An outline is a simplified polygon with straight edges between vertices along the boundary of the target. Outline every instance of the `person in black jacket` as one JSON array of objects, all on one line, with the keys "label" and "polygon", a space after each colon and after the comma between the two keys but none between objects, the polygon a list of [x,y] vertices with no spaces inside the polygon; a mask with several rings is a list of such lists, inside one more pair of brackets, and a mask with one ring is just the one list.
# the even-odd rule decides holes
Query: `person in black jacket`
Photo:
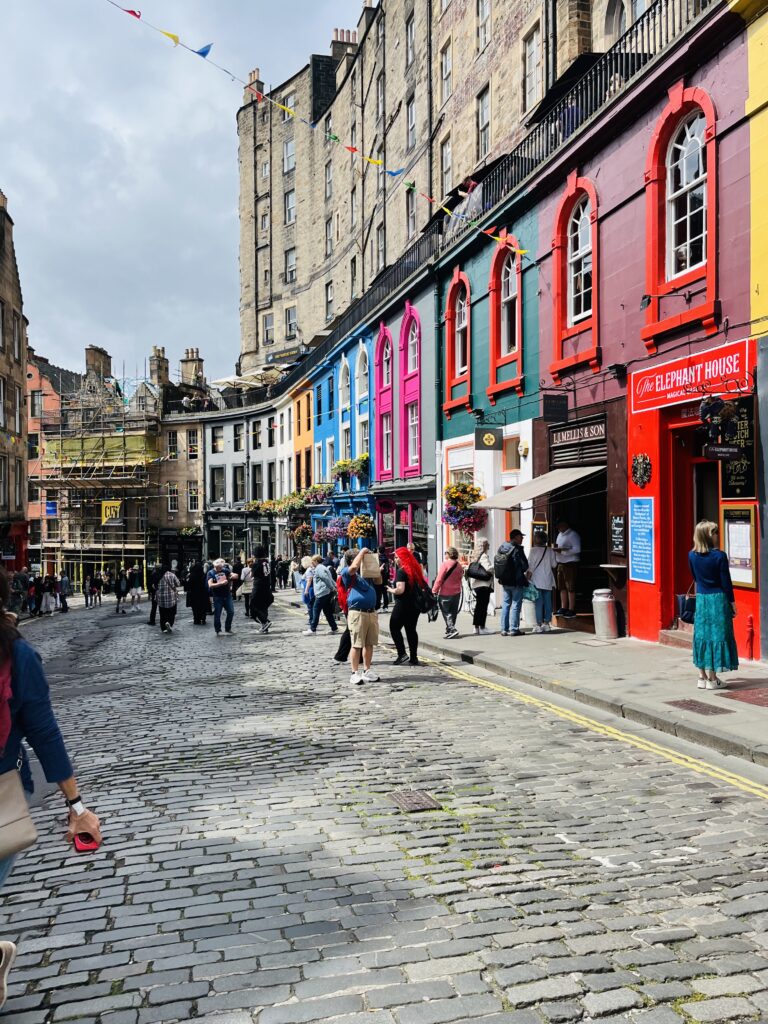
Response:
[{"label": "person in black jacket", "polygon": [[254,551],[255,557],[252,567],[253,579],[253,588],[250,601],[250,609],[251,617],[260,624],[259,632],[266,634],[272,625],[268,617],[268,608],[274,602],[273,591],[273,582],[270,564],[265,547],[257,546]]},{"label": "person in black jacket", "polygon": [[518,528],[510,532],[510,542],[502,544],[498,550],[494,563],[495,574],[503,589],[503,595],[501,621],[501,636],[519,636],[523,634],[519,628],[524,589],[528,581],[528,561],[522,546],[523,534]]},{"label": "person in black jacket", "polygon": [[148,593],[151,603],[149,620],[147,624],[151,626],[156,626],[157,604],[157,585],[164,575],[162,566],[155,565],[150,573],[148,583]]}]

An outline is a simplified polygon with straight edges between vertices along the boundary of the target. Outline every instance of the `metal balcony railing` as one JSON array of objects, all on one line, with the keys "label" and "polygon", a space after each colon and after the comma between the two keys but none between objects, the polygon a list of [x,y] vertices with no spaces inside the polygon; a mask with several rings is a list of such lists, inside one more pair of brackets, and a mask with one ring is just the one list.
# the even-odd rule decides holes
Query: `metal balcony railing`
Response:
[{"label": "metal balcony railing", "polygon": [[[556,154],[565,143],[586,127],[602,109],[622,92],[652,62],[668,49],[676,39],[707,10],[715,5],[716,0],[656,0],[622,36],[556,104],[507,156],[502,159],[465,201],[473,204],[472,217],[485,215],[521,186],[526,179]],[[468,224],[460,218],[450,218],[443,244],[447,245],[466,232]],[[475,194],[481,189],[481,198]],[[460,206],[456,212],[464,213]]]}]

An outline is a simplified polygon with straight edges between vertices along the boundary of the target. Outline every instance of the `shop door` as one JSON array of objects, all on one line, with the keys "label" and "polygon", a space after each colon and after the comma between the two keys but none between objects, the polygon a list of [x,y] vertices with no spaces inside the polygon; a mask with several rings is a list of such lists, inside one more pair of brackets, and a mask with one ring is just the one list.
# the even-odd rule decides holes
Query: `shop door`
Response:
[{"label": "shop door", "polygon": [[718,522],[719,514],[719,468],[716,462],[704,458],[702,454],[703,442],[698,435],[694,425],[672,431],[672,466],[670,504],[672,520],[670,538],[672,549],[669,561],[673,567],[672,580],[666,580],[662,566],[662,583],[671,584],[671,590],[664,596],[669,607],[675,594],[687,592],[692,580],[687,556],[692,547],[693,534],[696,523],[703,519]]}]

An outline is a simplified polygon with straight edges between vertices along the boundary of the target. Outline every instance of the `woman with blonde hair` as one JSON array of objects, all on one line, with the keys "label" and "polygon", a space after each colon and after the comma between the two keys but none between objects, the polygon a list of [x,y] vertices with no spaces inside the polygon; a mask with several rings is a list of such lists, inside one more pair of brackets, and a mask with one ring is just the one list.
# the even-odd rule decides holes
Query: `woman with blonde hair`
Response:
[{"label": "woman with blonde hair", "polygon": [[724,685],[717,675],[718,671],[730,671],[738,669],[738,656],[733,627],[733,619],[737,612],[727,556],[719,547],[719,527],[714,523],[703,519],[695,527],[692,550],[689,554],[689,563],[696,587],[696,606],[694,622],[693,661],[699,671],[698,688],[717,689]]},{"label": "woman with blonde hair", "polygon": [[486,627],[488,607],[494,583],[493,563],[488,553],[489,549],[489,543],[486,537],[477,537],[471,561],[467,569],[466,574],[470,587],[474,593],[475,601],[475,606],[473,614],[474,635],[487,635],[491,633]]}]

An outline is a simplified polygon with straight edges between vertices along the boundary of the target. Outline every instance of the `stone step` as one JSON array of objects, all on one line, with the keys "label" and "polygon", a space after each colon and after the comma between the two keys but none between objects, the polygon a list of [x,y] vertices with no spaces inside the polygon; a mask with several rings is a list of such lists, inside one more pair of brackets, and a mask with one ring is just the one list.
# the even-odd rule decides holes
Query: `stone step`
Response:
[{"label": "stone step", "polygon": [[667,629],[659,631],[659,642],[663,645],[669,646],[681,649],[692,649],[693,633],[691,631],[680,629]]},{"label": "stone step", "polygon": [[593,634],[595,632],[594,621],[594,617],[592,613],[577,613],[575,618],[565,617],[554,615],[553,619],[558,628],[566,630],[589,633]]}]

